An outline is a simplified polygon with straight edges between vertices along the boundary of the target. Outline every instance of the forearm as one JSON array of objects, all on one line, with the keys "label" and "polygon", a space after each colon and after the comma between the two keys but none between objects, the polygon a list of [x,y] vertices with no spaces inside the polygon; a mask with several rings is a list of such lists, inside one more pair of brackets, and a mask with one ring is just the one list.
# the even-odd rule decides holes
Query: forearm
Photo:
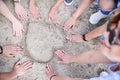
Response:
[{"label": "forearm", "polygon": [[95,29],[90,32],[89,32],[86,34],[85,35],[86,40],[90,40],[100,36],[103,35],[103,34],[106,30],[108,22],[105,23],[105,24]]},{"label": "forearm", "polygon": [[71,58],[71,62],[77,62],[83,64],[105,64],[112,63],[107,57],[103,55],[102,50],[101,52],[102,48],[101,50],[99,49],[100,50],[96,50],[88,51],[83,53],[77,54],[79,55],[75,55]]},{"label": "forearm", "polygon": [[0,80],[12,80],[17,77],[16,73],[12,71],[13,72],[8,72],[0,73]]},{"label": "forearm", "polygon": [[0,0],[0,13],[10,20],[12,23],[16,21],[17,20],[9,10],[8,8],[2,0]]},{"label": "forearm", "polygon": [[78,78],[72,78],[65,76],[55,76],[57,77],[53,77],[52,80],[84,80],[86,79]]},{"label": "forearm", "polygon": [[57,0],[57,1],[54,6],[53,6],[51,10],[55,10],[56,11],[60,6],[63,2],[65,0]]},{"label": "forearm", "polygon": [[87,9],[94,0],[82,0],[82,1],[79,6],[76,12],[74,13],[72,17],[76,19]]}]

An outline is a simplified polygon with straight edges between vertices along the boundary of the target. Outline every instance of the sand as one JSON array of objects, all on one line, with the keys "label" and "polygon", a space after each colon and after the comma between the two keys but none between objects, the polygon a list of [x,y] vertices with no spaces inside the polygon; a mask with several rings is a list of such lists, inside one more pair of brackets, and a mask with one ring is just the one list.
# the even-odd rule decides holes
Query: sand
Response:
[{"label": "sand", "polygon": [[[59,20],[59,24],[57,25],[53,25],[51,21],[48,18],[48,13],[51,7],[52,7],[56,0],[37,0],[37,4],[40,9],[40,11],[42,19],[38,20],[34,19],[32,15],[30,13],[28,7],[29,0],[21,0],[21,3],[25,8],[29,15],[30,19],[27,21],[20,21],[24,24],[25,28],[25,31],[24,36],[22,40],[17,40],[12,34],[12,25],[9,20],[8,20],[0,14],[0,45],[16,44],[22,47],[25,50],[20,54],[15,56],[15,58],[6,58],[1,55],[0,56],[0,72],[2,72],[11,71],[14,64],[20,57],[22,63],[23,61],[30,60],[34,62],[33,67],[30,71],[23,75],[16,78],[15,80],[47,80],[47,78],[45,74],[45,68],[46,64],[52,64],[52,67],[53,65],[55,71],[56,71],[61,75],[66,75],[72,77],[78,77],[88,78],[96,76],[98,76],[101,71],[106,70],[106,65],[99,64],[97,65],[92,65],[88,64],[84,65],[81,65],[77,63],[73,63],[65,65],[61,64],[59,64],[56,62],[60,59],[54,55],[55,50],[61,49],[59,50],[64,50],[70,54],[72,55],[79,54],[82,52],[99,48],[100,46],[99,40],[97,39],[91,40],[86,42],[78,43],[72,43],[66,40],[65,37],[70,34],[73,33],[77,33],[84,34],[92,30],[97,26],[89,24],[88,20],[91,14],[97,10],[96,3],[95,1],[78,20],[74,29],[70,29],[69,31],[64,31],[63,28],[64,23],[75,11],[79,5],[81,0],[75,0],[71,6],[67,6],[63,3],[61,7],[59,8],[58,12]],[[4,0],[4,1],[15,16],[16,16],[14,12],[12,0]],[[99,25],[103,24],[103,22],[102,21]]]}]

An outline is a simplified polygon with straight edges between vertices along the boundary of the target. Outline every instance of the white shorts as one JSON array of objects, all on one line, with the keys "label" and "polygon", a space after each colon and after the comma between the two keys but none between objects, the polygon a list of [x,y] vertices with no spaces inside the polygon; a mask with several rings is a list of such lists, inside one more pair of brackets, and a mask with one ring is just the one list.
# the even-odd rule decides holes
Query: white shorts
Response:
[{"label": "white shorts", "polygon": [[110,74],[106,76],[104,76],[96,77],[88,79],[89,80],[120,80],[120,71],[113,72],[115,71],[112,71],[116,68],[118,68],[116,67],[120,64],[118,63],[114,64],[113,64],[108,67],[108,68],[110,72]]}]

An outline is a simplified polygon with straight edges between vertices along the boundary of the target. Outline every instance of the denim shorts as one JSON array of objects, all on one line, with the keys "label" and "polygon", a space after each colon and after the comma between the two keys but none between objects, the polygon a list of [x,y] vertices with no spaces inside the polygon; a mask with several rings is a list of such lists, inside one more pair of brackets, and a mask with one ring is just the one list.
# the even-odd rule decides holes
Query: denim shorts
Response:
[{"label": "denim shorts", "polygon": [[107,15],[113,12],[118,6],[118,4],[119,0],[114,0],[115,4],[112,10],[108,11],[107,10],[103,10],[100,5],[100,0],[98,0],[98,9],[105,15]]}]

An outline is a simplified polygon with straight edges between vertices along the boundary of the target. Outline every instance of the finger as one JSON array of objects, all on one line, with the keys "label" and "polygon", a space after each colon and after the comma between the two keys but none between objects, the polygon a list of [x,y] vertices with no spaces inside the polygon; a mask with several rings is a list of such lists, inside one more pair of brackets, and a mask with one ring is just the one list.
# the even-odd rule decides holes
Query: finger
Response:
[{"label": "finger", "polygon": [[16,51],[22,51],[23,49],[19,47],[14,47],[13,50]]},{"label": "finger", "polygon": [[29,61],[27,61],[23,63],[22,66],[24,66],[28,64],[29,63],[31,62]]},{"label": "finger", "polygon": [[63,58],[64,57],[64,53],[61,51],[59,50],[55,52],[60,58]]},{"label": "finger", "polygon": [[63,61],[57,61],[58,64],[65,64],[65,62]]},{"label": "finger", "polygon": [[28,17],[27,12],[24,16],[26,21],[28,20]]},{"label": "finger", "polygon": [[28,65],[30,66],[25,67],[25,70],[28,70],[32,68],[32,65]]},{"label": "finger", "polygon": [[20,39],[22,39],[22,29],[19,34],[20,34]]},{"label": "finger", "polygon": [[68,39],[70,41],[74,41],[73,38],[74,34],[72,34],[66,37],[66,39]]},{"label": "finger", "polygon": [[49,74],[53,74],[53,70],[51,65],[46,66],[48,67]]},{"label": "finger", "polygon": [[12,51],[12,55],[18,54],[22,52],[20,51]]},{"label": "finger", "polygon": [[23,19],[24,20],[25,20],[26,22],[27,18],[26,14],[24,14],[22,15]]},{"label": "finger", "polygon": [[15,36],[15,30],[13,30],[13,36]]},{"label": "finger", "polygon": [[18,40],[19,39],[19,35],[17,34],[19,34],[17,30],[16,32],[16,36]]},{"label": "finger", "polygon": [[23,67],[26,68],[32,65],[32,62],[31,62],[27,64]]},{"label": "finger", "polygon": [[19,59],[15,64],[16,65],[21,65],[19,64],[21,63]]},{"label": "finger", "polygon": [[20,14],[17,14],[18,18],[21,19],[21,18]]},{"label": "finger", "polygon": [[75,25],[74,23],[72,26],[72,30],[75,26]]}]

